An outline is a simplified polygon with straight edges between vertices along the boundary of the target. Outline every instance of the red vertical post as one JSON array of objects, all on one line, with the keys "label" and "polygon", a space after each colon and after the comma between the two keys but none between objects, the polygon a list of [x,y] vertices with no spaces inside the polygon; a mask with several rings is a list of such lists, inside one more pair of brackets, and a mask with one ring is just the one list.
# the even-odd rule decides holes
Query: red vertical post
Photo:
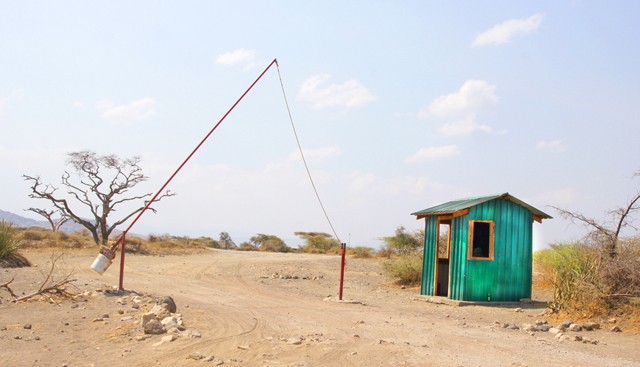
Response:
[{"label": "red vertical post", "polygon": [[120,267],[119,288],[120,291],[124,291],[123,284],[124,267],[125,261],[125,251],[126,233],[125,231],[122,235],[121,240],[122,244],[121,245],[121,252]]},{"label": "red vertical post", "polygon": [[341,266],[340,275],[339,296],[339,300],[343,300],[343,291],[344,275],[345,259],[346,247],[346,243],[342,243],[341,246]]}]

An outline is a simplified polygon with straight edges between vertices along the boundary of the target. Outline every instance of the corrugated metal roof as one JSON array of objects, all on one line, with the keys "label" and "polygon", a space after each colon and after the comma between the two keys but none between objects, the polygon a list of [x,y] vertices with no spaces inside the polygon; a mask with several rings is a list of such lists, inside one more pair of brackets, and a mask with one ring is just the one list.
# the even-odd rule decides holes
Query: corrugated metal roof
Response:
[{"label": "corrugated metal roof", "polygon": [[497,199],[509,200],[526,208],[541,219],[548,219],[552,218],[551,216],[510,195],[509,193],[505,193],[501,194],[460,199],[451,201],[429,208],[416,212],[410,214],[421,217],[433,215],[451,214],[457,211],[467,209],[485,202]]}]

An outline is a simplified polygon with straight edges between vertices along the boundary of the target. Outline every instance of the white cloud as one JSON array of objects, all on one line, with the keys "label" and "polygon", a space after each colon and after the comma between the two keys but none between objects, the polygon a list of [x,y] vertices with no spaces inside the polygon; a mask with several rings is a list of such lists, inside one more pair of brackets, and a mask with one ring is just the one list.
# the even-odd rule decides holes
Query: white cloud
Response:
[{"label": "white cloud", "polygon": [[492,128],[486,125],[482,125],[477,123],[475,119],[475,115],[470,115],[464,118],[453,122],[447,123],[440,128],[439,131],[444,134],[450,136],[465,135],[469,135],[477,131],[483,131],[488,133],[492,132]]},{"label": "white cloud", "polygon": [[121,105],[117,106],[110,100],[105,99],[97,101],[95,104],[96,109],[101,112],[102,118],[111,123],[128,125],[132,123],[150,118],[156,114],[156,108],[157,103],[155,99],[147,97],[133,101],[126,105]]},{"label": "white cloud", "polygon": [[542,150],[546,150],[556,152],[563,152],[567,150],[568,148],[569,147],[560,140],[552,140],[550,141],[539,141],[536,145],[537,148]]},{"label": "white cloud", "polygon": [[498,103],[500,99],[495,92],[496,86],[489,83],[483,80],[467,80],[458,91],[447,95],[443,95],[435,99],[426,107],[419,111],[418,116],[422,118],[436,117],[455,118],[455,121],[447,123],[438,130],[446,135],[467,135],[477,131],[491,132],[492,130],[490,126],[479,124],[476,120],[477,113],[489,107]]},{"label": "white cloud", "polygon": [[256,51],[252,50],[247,50],[243,48],[233,51],[229,52],[219,55],[216,59],[216,64],[227,65],[233,65],[241,63],[251,65],[255,62],[256,56]]},{"label": "white cloud", "polygon": [[541,25],[543,18],[543,14],[536,14],[525,19],[511,19],[497,25],[482,33],[477,35],[471,47],[481,47],[487,45],[492,45],[503,44],[509,42],[511,38],[520,33],[528,33],[536,30]]},{"label": "white cloud", "polygon": [[332,84],[325,86],[324,84],[328,82],[331,76],[327,74],[319,74],[311,77],[304,81],[299,91],[299,95],[300,99],[311,102],[313,108],[319,109],[333,106],[356,107],[376,100],[378,98],[371,93],[368,89],[360,84],[357,80],[353,79],[347,81],[342,84]]},{"label": "white cloud", "polygon": [[423,148],[422,148],[414,154],[406,159],[406,161],[411,163],[415,163],[431,159],[436,159],[452,157],[457,156],[461,154],[459,147],[455,145],[448,145],[444,146]]},{"label": "white cloud", "polygon": [[[329,146],[316,149],[303,149],[303,153],[306,159],[323,160],[334,157],[340,155],[341,151],[339,147],[335,146]],[[300,153],[297,149],[289,155],[289,160],[292,161],[301,160]]]},{"label": "white cloud", "polygon": [[483,80],[467,80],[457,92],[441,96],[432,101],[428,107],[424,109],[419,113],[419,117],[440,116],[446,117],[468,115],[466,114],[474,113],[487,106],[495,104],[499,101],[499,97],[495,93],[496,86],[489,83]]},{"label": "white cloud", "polygon": [[83,102],[79,101],[74,101],[72,104],[73,107],[78,108],[83,108],[84,106]]},{"label": "white cloud", "polygon": [[3,113],[4,110],[6,105],[6,100],[4,98],[0,97],[0,113]]}]

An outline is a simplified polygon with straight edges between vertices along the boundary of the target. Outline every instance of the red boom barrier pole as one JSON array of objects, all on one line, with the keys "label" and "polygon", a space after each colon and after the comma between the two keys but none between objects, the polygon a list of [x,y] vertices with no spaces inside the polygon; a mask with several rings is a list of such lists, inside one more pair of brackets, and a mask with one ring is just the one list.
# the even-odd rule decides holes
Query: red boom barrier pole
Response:
[{"label": "red boom barrier pole", "polygon": [[270,68],[273,64],[277,64],[277,59],[274,59],[245,91],[236,101],[208,133],[188,156],[156,193],[135,218],[132,222],[122,234],[120,239],[116,242],[112,248],[114,251],[118,244],[121,243],[121,260],[120,267],[119,290],[123,291],[124,264],[125,256],[125,238],[127,233],[135,224],[138,220],[164,190],[166,187],[209,137],[218,127],[222,122],[238,104]]},{"label": "red boom barrier pole", "polygon": [[340,275],[339,296],[339,300],[343,300],[343,291],[344,275],[345,259],[346,247],[346,243],[342,243],[341,246],[341,266]]}]

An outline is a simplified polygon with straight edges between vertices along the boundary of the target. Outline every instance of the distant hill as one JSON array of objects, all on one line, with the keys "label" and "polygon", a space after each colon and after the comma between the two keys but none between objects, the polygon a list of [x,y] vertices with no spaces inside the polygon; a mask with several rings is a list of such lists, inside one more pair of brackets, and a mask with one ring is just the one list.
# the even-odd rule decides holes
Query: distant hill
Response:
[{"label": "distant hill", "polygon": [[[24,217],[14,213],[0,210],[0,220],[10,222],[19,227],[38,227],[51,228],[49,223],[45,220],[35,220],[30,218]],[[62,232],[69,233],[73,233],[84,229],[84,227],[72,221],[68,221],[62,225],[60,229]]]}]

